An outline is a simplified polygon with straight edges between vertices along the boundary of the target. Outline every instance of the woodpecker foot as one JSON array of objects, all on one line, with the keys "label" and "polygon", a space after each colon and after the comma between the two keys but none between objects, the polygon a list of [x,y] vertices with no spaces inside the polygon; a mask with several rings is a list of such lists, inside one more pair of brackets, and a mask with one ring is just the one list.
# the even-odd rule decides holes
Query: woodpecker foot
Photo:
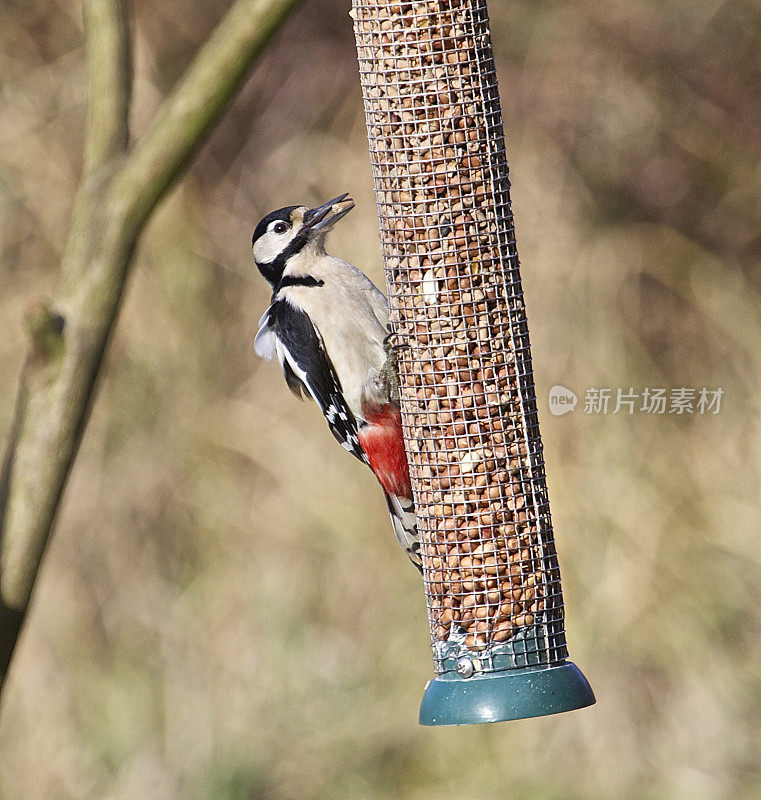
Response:
[{"label": "woodpecker foot", "polygon": [[384,349],[387,353],[392,352],[397,353],[402,350],[410,347],[407,343],[399,343],[395,341],[397,333],[389,330],[389,332],[384,339],[383,342]]},{"label": "woodpecker foot", "polygon": [[398,406],[400,401],[399,394],[398,353],[409,345],[396,343],[394,340],[396,333],[390,332],[385,338],[383,344],[386,355],[386,360],[380,372],[379,377],[380,381],[386,388],[391,399]]}]

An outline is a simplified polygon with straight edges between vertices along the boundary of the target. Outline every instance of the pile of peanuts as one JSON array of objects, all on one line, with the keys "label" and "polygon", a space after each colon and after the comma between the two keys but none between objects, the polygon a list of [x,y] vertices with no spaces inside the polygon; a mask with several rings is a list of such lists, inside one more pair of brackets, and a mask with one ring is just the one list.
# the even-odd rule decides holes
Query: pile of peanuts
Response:
[{"label": "pile of peanuts", "polygon": [[433,642],[458,641],[477,651],[509,640],[520,631],[551,619],[562,623],[562,599],[545,485],[528,335],[514,236],[500,109],[484,0],[352,0],[355,29],[393,325],[399,342],[410,345],[399,353],[405,435],[421,533],[427,599]]}]

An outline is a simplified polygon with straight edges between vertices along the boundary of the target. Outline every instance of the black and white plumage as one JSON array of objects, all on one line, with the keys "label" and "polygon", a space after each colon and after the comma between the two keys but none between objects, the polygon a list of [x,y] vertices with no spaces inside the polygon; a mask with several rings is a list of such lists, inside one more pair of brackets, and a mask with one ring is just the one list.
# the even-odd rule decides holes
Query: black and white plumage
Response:
[{"label": "black and white plumage", "polygon": [[315,400],[326,419],[333,434],[342,446],[366,464],[367,459],[359,444],[357,421],[344,400],[341,386],[321,336],[315,329],[306,313],[283,296],[272,302],[260,321],[255,346],[257,354],[266,358],[276,357],[281,366],[288,386],[298,397],[309,396]]},{"label": "black and white plumage", "polygon": [[396,537],[414,564],[421,570],[420,546],[395,385],[395,366],[390,362],[387,344],[389,315],[386,298],[361,271],[344,261],[325,254],[324,241],[327,231],[354,206],[345,194],[317,208],[290,206],[268,214],[257,226],[252,241],[256,266],[273,288],[272,302],[262,317],[255,342],[256,354],[279,362],[290,390],[310,397],[318,404],[333,434],[343,447],[372,469],[384,489]]}]

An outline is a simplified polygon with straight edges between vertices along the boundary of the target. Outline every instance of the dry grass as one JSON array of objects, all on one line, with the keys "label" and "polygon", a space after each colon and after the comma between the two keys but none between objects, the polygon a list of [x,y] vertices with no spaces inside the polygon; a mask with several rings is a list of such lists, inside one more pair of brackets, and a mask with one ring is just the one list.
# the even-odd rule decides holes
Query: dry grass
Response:
[{"label": "dry grass", "polygon": [[[259,216],[278,205],[352,192],[358,207],[333,236],[330,247],[383,283],[350,22],[342,4],[308,0],[263,62],[196,165],[155,218],[140,250],[91,423],[64,503],[8,689],[0,733],[0,796],[11,798],[290,800],[481,797],[592,799],[756,798],[761,791],[761,689],[760,466],[759,404],[761,316],[757,219],[759,206],[757,62],[761,11],[749,2],[592,4],[492,3],[550,490],[567,600],[570,650],[598,692],[597,707],[558,717],[468,729],[432,730],[416,726],[417,705],[431,666],[420,583],[393,541],[381,494],[372,478],[334,444],[316,410],[291,398],[274,366],[256,361],[251,342],[268,294],[250,259],[250,233]],[[20,317],[29,297],[46,293],[54,278],[79,165],[84,78],[77,6],[39,2],[4,4],[0,43],[0,312],[6,325],[0,343],[0,429],[6,430],[23,350]],[[133,115],[138,128],[224,3],[181,1],[169,18],[159,4],[136,2],[140,100]],[[726,397],[717,417],[548,415],[544,397],[555,382],[582,394],[587,387],[722,386]]]}]

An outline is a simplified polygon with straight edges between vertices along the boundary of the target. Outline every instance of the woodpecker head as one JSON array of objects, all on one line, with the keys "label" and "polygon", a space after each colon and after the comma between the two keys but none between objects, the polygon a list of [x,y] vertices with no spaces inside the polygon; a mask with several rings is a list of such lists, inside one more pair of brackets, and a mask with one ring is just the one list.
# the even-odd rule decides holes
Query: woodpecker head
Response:
[{"label": "woodpecker head", "polygon": [[280,281],[289,259],[307,247],[314,247],[318,252],[322,249],[325,236],[335,223],[354,207],[354,202],[346,193],[324,204],[312,209],[304,206],[288,206],[269,213],[257,225],[252,238],[252,243],[255,261],[260,272],[273,287]]}]

